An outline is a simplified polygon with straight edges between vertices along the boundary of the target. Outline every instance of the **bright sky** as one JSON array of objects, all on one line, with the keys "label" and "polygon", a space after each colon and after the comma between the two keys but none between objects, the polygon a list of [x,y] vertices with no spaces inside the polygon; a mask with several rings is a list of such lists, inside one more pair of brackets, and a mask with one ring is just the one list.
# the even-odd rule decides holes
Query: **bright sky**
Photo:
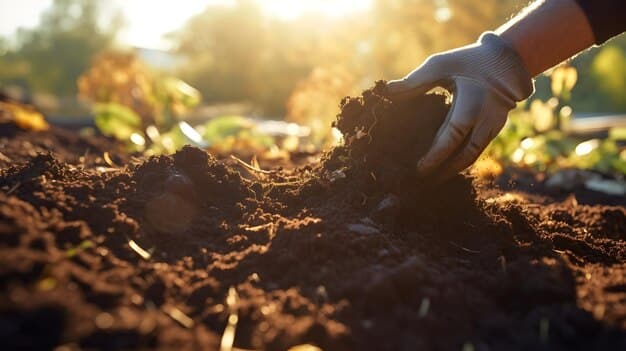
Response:
[{"label": "bright sky", "polygon": [[[127,26],[120,35],[120,41],[124,44],[152,48],[167,48],[167,43],[162,40],[162,35],[180,28],[189,17],[202,11],[209,4],[232,4],[237,0],[186,0],[166,1],[144,0],[110,0],[108,6],[121,9],[128,22]],[[257,0],[267,14],[286,20],[292,20],[304,13],[311,12],[319,13],[329,17],[340,17],[352,12],[367,9],[371,4],[373,0]],[[32,27],[37,24],[42,11],[49,7],[53,0],[0,0],[0,35],[5,36],[13,34],[18,27]]]}]

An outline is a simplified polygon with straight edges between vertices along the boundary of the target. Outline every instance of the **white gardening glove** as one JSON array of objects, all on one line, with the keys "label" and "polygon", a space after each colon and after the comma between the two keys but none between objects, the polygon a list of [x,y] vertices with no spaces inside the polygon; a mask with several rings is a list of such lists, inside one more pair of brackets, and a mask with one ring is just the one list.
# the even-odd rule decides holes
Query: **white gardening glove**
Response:
[{"label": "white gardening glove", "polygon": [[437,134],[430,149],[418,163],[418,172],[422,175],[427,175],[438,169],[436,177],[440,179],[446,179],[470,166],[504,126],[509,111],[519,102],[530,96],[534,90],[532,79],[515,50],[497,35],[488,32],[482,35],[478,43],[431,56],[418,68],[402,79],[388,82],[388,93],[391,99],[404,99],[423,94],[437,86],[443,87],[451,91],[453,95],[452,107]]}]

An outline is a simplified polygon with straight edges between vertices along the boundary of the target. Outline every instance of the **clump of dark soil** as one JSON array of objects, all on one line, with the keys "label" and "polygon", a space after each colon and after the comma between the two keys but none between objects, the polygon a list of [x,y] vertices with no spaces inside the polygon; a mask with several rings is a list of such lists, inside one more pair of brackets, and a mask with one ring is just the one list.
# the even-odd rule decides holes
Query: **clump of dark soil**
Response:
[{"label": "clump of dark soil", "polygon": [[415,174],[417,161],[424,155],[430,146],[450,107],[445,96],[433,94],[421,96],[411,100],[393,102],[385,96],[385,82],[379,81],[372,89],[365,91],[361,97],[345,97],[341,103],[341,111],[333,125],[343,133],[345,141],[345,146],[334,152],[344,149],[349,150],[350,157],[360,162],[369,169],[376,172],[380,172],[382,176],[398,178],[398,173]]},{"label": "clump of dark soil", "polygon": [[522,194],[503,194],[473,186],[470,178],[459,176],[437,190],[429,189],[414,173],[414,164],[428,147],[448,107],[441,96],[426,96],[404,104],[387,100],[382,83],[361,97],[345,99],[336,125],[344,134],[346,143],[322,156],[322,162],[290,172],[258,172],[244,177],[227,164],[196,148],[186,147],[175,154],[134,161],[120,168],[81,165],[52,153],[41,153],[0,171],[0,335],[7,349],[47,349],[59,346],[95,349],[218,349],[230,316],[238,316],[233,346],[243,349],[286,350],[298,344],[312,343],[326,350],[382,350],[415,349],[439,350],[620,349],[626,345],[625,282],[626,270],[626,211],[621,207],[578,205],[572,201],[555,202]]},{"label": "clump of dark soil", "polygon": [[320,164],[318,171],[334,182],[342,184],[333,190],[345,198],[356,197],[355,202],[360,202],[360,207],[368,208],[370,216],[384,221],[398,223],[404,221],[420,222],[426,220],[432,223],[437,218],[456,216],[462,213],[466,216],[476,215],[475,192],[470,178],[458,175],[441,186],[435,187],[426,179],[419,177],[416,171],[417,162],[429,149],[450,108],[446,96],[438,94],[424,95],[411,100],[393,101],[386,96],[386,83],[380,80],[374,87],[363,92],[361,97],[345,97],[340,104],[341,110],[333,125],[343,133],[344,145],[334,148]]}]

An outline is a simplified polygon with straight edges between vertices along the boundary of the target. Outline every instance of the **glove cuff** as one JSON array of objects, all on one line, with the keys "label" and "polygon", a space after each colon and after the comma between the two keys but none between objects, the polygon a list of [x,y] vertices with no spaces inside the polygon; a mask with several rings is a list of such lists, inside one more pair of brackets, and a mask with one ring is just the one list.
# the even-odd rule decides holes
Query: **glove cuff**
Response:
[{"label": "glove cuff", "polygon": [[516,102],[522,101],[534,93],[534,85],[533,78],[528,71],[525,66],[522,59],[517,52],[509,43],[493,32],[484,32],[479,39],[479,44],[494,55],[493,59],[495,64],[491,68],[490,77],[491,83],[499,87],[499,91],[505,93],[507,97]]}]

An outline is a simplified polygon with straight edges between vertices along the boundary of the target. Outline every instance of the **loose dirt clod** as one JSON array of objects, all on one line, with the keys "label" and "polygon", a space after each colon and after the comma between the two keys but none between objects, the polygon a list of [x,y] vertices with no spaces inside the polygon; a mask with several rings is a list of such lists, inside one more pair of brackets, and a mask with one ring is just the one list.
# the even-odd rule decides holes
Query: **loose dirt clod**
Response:
[{"label": "loose dirt clod", "polygon": [[[25,156],[28,150],[12,146],[5,156],[24,162],[0,169],[0,337],[6,349],[53,349],[60,345],[90,349],[252,349],[285,350],[308,343],[325,350],[376,350],[399,349],[459,350],[468,345],[476,349],[507,350],[542,349],[620,349],[625,343],[626,209],[619,207],[577,205],[524,195],[526,201],[492,201],[502,195],[474,185],[470,179],[460,175],[435,192],[414,175],[415,163],[428,147],[449,107],[442,96],[427,96],[400,104],[385,98],[383,82],[357,98],[345,98],[336,125],[344,133],[345,144],[326,153],[320,163],[287,173],[276,170],[246,180],[229,165],[242,166],[228,157],[223,162],[197,148],[187,147],[170,156],[153,157],[104,173],[94,168],[109,163],[88,157],[84,169],[76,166],[78,157],[54,153]],[[20,134],[20,142],[42,140],[52,134]],[[108,151],[117,165],[130,158]],[[86,151],[75,145],[77,156]],[[52,145],[53,150],[69,150]]]},{"label": "loose dirt clod", "polygon": [[334,124],[343,134],[345,141],[345,148],[349,149],[351,157],[361,162],[371,169],[376,178],[383,174],[401,171],[414,173],[417,162],[426,152],[430,146],[450,107],[445,96],[433,94],[421,96],[414,99],[402,101],[390,101],[385,94],[385,82],[379,81],[372,89],[365,91],[361,97],[345,97],[341,103],[341,112]]}]

